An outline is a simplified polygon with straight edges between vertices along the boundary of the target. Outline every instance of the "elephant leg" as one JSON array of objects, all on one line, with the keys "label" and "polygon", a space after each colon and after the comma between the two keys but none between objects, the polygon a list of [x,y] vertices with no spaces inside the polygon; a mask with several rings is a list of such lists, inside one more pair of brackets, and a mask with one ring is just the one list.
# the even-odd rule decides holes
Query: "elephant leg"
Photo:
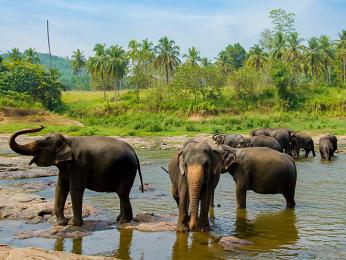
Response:
[{"label": "elephant leg", "polygon": [[188,223],[189,219],[188,214],[188,203],[187,196],[188,198],[187,190],[187,186],[185,185],[181,185],[183,186],[179,192],[179,214],[178,218],[177,229],[175,229],[179,232],[186,232],[189,230]]},{"label": "elephant leg", "polygon": [[308,155],[310,151],[307,149],[305,149],[305,157],[308,157]]},{"label": "elephant leg", "polygon": [[204,187],[206,188],[202,190],[201,195],[201,201],[200,214],[198,224],[200,231],[208,231],[210,230],[210,226],[208,217],[210,200],[211,200],[211,193],[209,189],[209,187]]},{"label": "elephant leg", "polygon": [[117,220],[120,224],[125,223],[131,222],[133,218],[133,213],[132,208],[129,197],[129,194],[121,194],[119,195],[120,201],[120,214]]},{"label": "elephant leg", "polygon": [[245,187],[241,185],[237,185],[236,183],[236,192],[237,208],[239,209],[246,208],[246,197],[247,191],[246,187]]},{"label": "elephant leg", "polygon": [[72,225],[76,226],[80,226],[83,225],[82,212],[82,206],[83,200],[84,188],[80,187],[80,185],[72,185],[70,180],[70,190],[72,203],[73,215],[74,215],[72,219]]},{"label": "elephant leg", "polygon": [[288,192],[284,194],[283,194],[285,198],[286,202],[287,208],[293,208],[295,207],[294,192]]},{"label": "elephant leg", "polygon": [[69,220],[68,219],[64,217],[64,208],[67,196],[68,196],[69,190],[69,183],[67,180],[63,180],[63,179],[59,174],[58,179],[55,191],[55,199],[54,210],[57,221],[57,225],[67,225]]},{"label": "elephant leg", "polygon": [[177,204],[178,209],[179,207],[179,196],[177,188],[174,186],[172,186],[172,195]]},{"label": "elephant leg", "polygon": [[210,207],[213,208],[215,207],[214,202],[214,192],[216,191],[212,191],[210,198]]},{"label": "elephant leg", "polygon": [[313,146],[311,150],[312,152],[314,158],[316,155],[314,148]]}]

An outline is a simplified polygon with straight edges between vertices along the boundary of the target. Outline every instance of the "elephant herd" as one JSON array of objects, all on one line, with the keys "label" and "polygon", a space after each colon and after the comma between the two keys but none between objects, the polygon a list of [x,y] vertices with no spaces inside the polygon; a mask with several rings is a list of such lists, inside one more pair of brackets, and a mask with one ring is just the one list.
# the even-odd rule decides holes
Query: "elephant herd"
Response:
[{"label": "elephant herd", "polygon": [[[285,197],[287,207],[292,208],[296,205],[294,199],[297,176],[296,166],[293,157],[299,157],[299,150],[304,148],[306,157],[311,152],[315,156],[313,141],[308,135],[297,133],[285,128],[261,128],[250,132],[251,137],[247,138],[238,134],[218,134],[211,137],[215,143],[204,141],[199,142],[193,139],[187,141],[179,151],[169,161],[168,170],[164,169],[169,175],[172,186],[172,194],[179,210],[177,228],[178,232],[195,231],[206,231],[210,229],[209,220],[209,208],[213,206],[214,192],[220,178],[220,174],[228,172],[233,178],[235,183],[237,208],[246,208],[246,192],[250,190],[262,194],[281,194]],[[143,183],[139,160],[133,148],[125,142],[114,138],[99,136],[75,137],[67,137],[58,133],[47,135],[25,144],[16,143],[16,139],[19,135],[41,131],[44,127],[22,130],[14,133],[9,140],[9,146],[16,153],[33,157],[30,164],[34,163],[39,166],[45,167],[55,165],[59,171],[55,194],[55,202],[54,209],[58,225],[67,225],[69,221],[64,215],[64,208],[67,196],[70,192],[72,204],[73,214],[70,224],[78,226],[83,225],[82,212],[82,205],[84,190],[88,189],[100,192],[116,192],[120,200],[120,213],[117,219],[118,224],[129,222],[133,219],[133,214],[129,196],[137,171],[139,175],[143,193]],[[321,158],[330,160],[337,148],[337,140],[335,136],[327,135],[320,139],[319,143]]]}]

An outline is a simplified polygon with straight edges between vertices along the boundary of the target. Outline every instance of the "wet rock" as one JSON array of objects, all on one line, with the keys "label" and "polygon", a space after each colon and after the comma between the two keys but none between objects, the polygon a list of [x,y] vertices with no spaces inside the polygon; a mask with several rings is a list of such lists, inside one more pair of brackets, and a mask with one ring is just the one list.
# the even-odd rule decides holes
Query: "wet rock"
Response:
[{"label": "wet rock", "polygon": [[0,171],[0,179],[14,179],[31,178],[44,177],[53,176],[57,175],[58,171],[56,167],[50,167],[44,168],[33,165],[29,166],[29,161],[28,157],[20,156],[1,156]]},{"label": "wet rock", "polygon": [[253,243],[249,241],[244,239],[240,239],[233,236],[226,236],[228,237],[223,237],[219,240],[218,244],[224,248],[224,250],[231,250],[235,248],[240,246],[253,245]]},{"label": "wet rock", "polygon": [[111,229],[115,227],[115,222],[100,221],[94,220],[85,220],[82,226],[74,226],[70,225],[64,226],[53,226],[52,228],[39,230],[27,231],[17,233],[15,237],[18,239],[26,239],[35,237],[48,238],[73,238],[73,239],[91,235],[93,232],[103,230]]},{"label": "wet rock", "polygon": [[47,188],[51,186],[55,186],[55,182],[53,181],[48,180],[46,181],[28,182],[24,182],[11,184],[8,186],[16,187],[14,188],[19,189],[24,192],[37,192]]},{"label": "wet rock", "polygon": [[149,232],[175,231],[176,229],[176,215],[158,215],[151,213],[139,213],[134,219],[131,223],[122,224],[118,225],[119,228],[132,229],[140,231]]},{"label": "wet rock", "polygon": [[60,260],[58,259],[73,260],[97,260],[116,259],[114,258],[98,256],[86,256],[63,252],[53,251],[37,248],[30,247],[26,248],[18,248],[10,247],[6,245],[0,245],[0,259],[12,260],[21,259],[26,260],[43,259]]},{"label": "wet rock", "polygon": [[145,166],[150,165],[154,163],[153,161],[141,161],[140,164],[141,166]]},{"label": "wet rock", "polygon": [[[28,193],[25,192],[19,188],[0,188],[0,218],[9,219],[20,220],[24,220],[28,223],[38,223],[48,221],[52,223],[56,222],[55,221],[54,210],[54,202],[41,197],[36,194]],[[83,217],[86,217],[96,213],[95,209],[93,207],[83,204]],[[67,202],[65,208],[65,216],[72,216],[72,206],[70,202]]]}]

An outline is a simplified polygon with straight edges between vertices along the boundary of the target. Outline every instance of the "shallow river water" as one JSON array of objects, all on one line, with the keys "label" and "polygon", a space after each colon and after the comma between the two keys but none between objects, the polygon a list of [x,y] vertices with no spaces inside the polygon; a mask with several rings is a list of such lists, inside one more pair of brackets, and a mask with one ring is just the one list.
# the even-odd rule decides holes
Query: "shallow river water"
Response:
[{"label": "shallow river water", "polygon": [[[111,229],[98,231],[89,236],[79,239],[53,239],[35,238],[20,240],[14,238],[15,234],[20,231],[51,227],[49,223],[30,225],[20,221],[0,220],[0,243],[21,247],[31,246],[77,253],[80,254],[113,256],[123,259],[235,259],[264,258],[287,259],[295,258],[304,259],[346,259],[346,153],[338,153],[332,162],[321,161],[319,155],[296,161],[298,174],[296,193],[296,210],[285,210],[285,199],[280,195],[262,195],[248,192],[247,209],[237,212],[235,206],[235,189],[233,180],[229,174],[222,175],[215,196],[215,204],[220,204],[212,211],[212,233],[192,233],[184,234],[173,232],[144,232],[128,230]],[[135,214],[142,212],[146,212],[158,214],[165,213],[177,213],[176,205],[170,194],[170,182],[167,174],[162,171],[161,166],[165,167],[173,151],[138,151],[140,159],[144,163],[142,167],[144,182],[149,184],[155,189],[141,194],[138,188],[139,180],[137,175],[131,195],[131,199]],[[118,213],[119,207],[119,200],[115,194],[86,191],[83,202],[91,204],[97,208],[98,214],[88,219],[97,219],[114,220]],[[231,251],[225,251],[217,243],[219,236],[230,235],[249,240],[255,244],[248,246],[243,246]],[[38,193],[47,198],[54,198],[53,187],[49,187]],[[4,180],[0,181],[1,186],[29,180]],[[56,180],[56,176],[44,178],[30,179],[32,181]]]}]

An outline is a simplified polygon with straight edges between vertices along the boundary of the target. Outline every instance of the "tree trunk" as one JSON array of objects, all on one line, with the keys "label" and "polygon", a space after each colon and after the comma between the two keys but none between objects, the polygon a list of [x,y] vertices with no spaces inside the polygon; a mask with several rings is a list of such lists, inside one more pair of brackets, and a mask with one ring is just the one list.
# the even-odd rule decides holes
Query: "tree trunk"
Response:
[{"label": "tree trunk", "polygon": [[166,78],[166,84],[168,84],[169,80],[168,70],[168,66],[169,65],[165,64],[165,68]]},{"label": "tree trunk", "polygon": [[343,58],[343,83],[346,83],[346,58]]}]

